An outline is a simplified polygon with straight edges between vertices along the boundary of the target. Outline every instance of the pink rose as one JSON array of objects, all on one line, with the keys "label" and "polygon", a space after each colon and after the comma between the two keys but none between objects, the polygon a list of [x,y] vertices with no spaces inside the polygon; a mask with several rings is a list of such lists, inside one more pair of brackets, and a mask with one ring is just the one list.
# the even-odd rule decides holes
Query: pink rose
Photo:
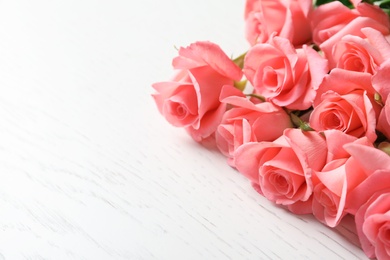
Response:
[{"label": "pink rose", "polygon": [[381,98],[384,103],[388,100],[387,99],[390,94],[390,83],[389,85],[390,77],[390,59],[387,59],[386,61],[382,63],[377,72],[373,77],[372,80],[372,84],[375,90],[380,94]]},{"label": "pink rose", "polygon": [[289,128],[284,131],[284,135],[273,142],[253,142],[244,144],[237,149],[235,153],[235,161],[238,171],[255,183],[259,185],[261,191],[265,197],[277,204],[286,205],[293,213],[307,213],[311,212],[311,197],[313,189],[312,177],[313,171],[318,171],[323,168],[326,158],[326,144],[322,135],[313,131],[304,132],[299,129]]},{"label": "pink rose", "polygon": [[377,257],[379,259],[390,259],[390,239],[389,235],[390,231],[390,156],[376,148],[351,144],[346,146],[346,150],[356,159],[356,164],[364,170],[368,176],[365,180],[352,191],[348,194],[346,207],[350,213],[355,215],[355,220],[357,231],[362,248],[369,258]]},{"label": "pink rose", "polygon": [[279,37],[272,37],[268,43],[257,44],[250,49],[246,55],[244,65],[244,74],[253,86],[256,93],[264,97],[269,101],[279,106],[294,109],[304,110],[310,107],[315,97],[317,88],[328,71],[327,61],[311,48],[305,45],[300,49],[295,49],[291,43],[286,39]]},{"label": "pink rose", "polygon": [[[376,257],[378,259],[390,259],[390,188],[389,184],[389,188],[376,193],[360,208],[356,214],[355,219],[359,239],[363,250],[368,257],[372,258]],[[385,172],[377,172],[381,175],[390,175],[390,170]],[[384,181],[390,182],[389,177]]]},{"label": "pink rose", "polygon": [[226,103],[233,106],[233,108],[227,111],[224,115],[221,123],[216,132],[216,143],[218,148],[224,155],[228,157],[228,162],[233,168],[235,164],[233,155],[235,150],[244,143],[250,142],[273,141],[282,135],[285,129],[293,126],[289,116],[283,109],[268,102],[266,102],[255,104],[253,103],[245,97],[232,96],[221,99],[221,102]]},{"label": "pink rose", "polygon": [[313,35],[313,40],[315,44],[319,45],[329,39],[338,32],[346,26],[351,21],[359,16],[356,11],[352,10],[345,6],[339,1],[334,1],[329,3],[321,5],[315,9],[312,13],[311,19],[311,23]]},{"label": "pink rose", "polygon": [[377,30],[385,35],[389,34],[390,23],[387,14],[382,11],[379,7],[365,3],[361,3],[357,4],[356,9],[350,9],[337,0],[320,6],[312,12],[312,20],[313,40],[320,48],[324,53],[326,57],[331,57],[333,46],[342,39],[343,36],[349,35],[353,35],[361,37],[365,37],[361,31],[361,28],[370,27]]},{"label": "pink rose", "polygon": [[372,81],[373,86],[380,96],[383,104],[383,106],[379,115],[377,126],[377,129],[385,135],[389,140],[390,138],[390,82],[390,59],[386,60],[379,68],[376,74],[373,76]]},{"label": "pink rose", "polygon": [[379,190],[385,189],[389,187],[390,183],[389,181],[377,181],[383,177],[388,179],[390,175],[377,174],[378,171],[390,171],[390,156],[384,152],[372,146],[363,145],[361,144],[351,143],[344,145],[344,148],[355,160],[356,165],[368,175],[367,179],[360,184],[348,194],[346,205],[347,212],[355,215],[357,211],[363,204],[367,202],[372,195]]},{"label": "pink rose", "polygon": [[311,29],[308,17],[313,8],[312,1],[310,0],[289,0],[285,1],[279,0],[247,0],[245,10],[246,38],[251,45],[255,45],[257,43],[264,43],[275,33],[279,36],[290,40],[295,46],[307,43],[311,38]]},{"label": "pink rose", "polygon": [[337,226],[341,220],[347,213],[345,209],[345,206],[347,194],[359,184],[367,178],[366,174],[358,165],[355,158],[350,156],[350,154],[342,147],[346,144],[355,143],[369,146],[373,146],[366,138],[358,139],[354,137],[337,130],[328,130],[324,132],[328,150],[328,154],[326,164],[323,169],[316,173],[316,178],[319,181],[315,184],[313,196],[313,215],[321,222],[331,227]]},{"label": "pink rose", "polygon": [[377,136],[375,132],[377,115],[379,114],[380,107],[374,100],[375,91],[371,84],[371,74],[344,70],[336,68],[332,70],[330,74],[326,76],[318,90],[316,98],[313,105],[314,109],[311,114],[309,121],[311,127],[318,131],[322,131],[331,129],[335,129],[357,137],[361,137],[366,136],[371,142],[375,141]]},{"label": "pink rose", "polygon": [[386,60],[390,59],[390,45],[382,34],[382,33],[374,29],[368,27],[361,30],[365,37],[364,39],[358,36],[347,35],[342,38],[340,42],[337,42],[333,48],[332,55],[328,58],[330,67],[331,68],[337,67],[343,69],[361,72],[366,72],[371,74],[375,74],[379,66]]},{"label": "pink rose", "polygon": [[160,112],[172,125],[185,128],[197,142],[208,137],[214,133],[221,120],[226,108],[226,104],[219,101],[219,97],[221,90],[224,85],[233,85],[235,80],[240,80],[242,76],[242,72],[240,68],[233,63],[225,53],[221,50],[219,46],[210,42],[196,42],[185,48],[180,48],[178,57],[174,58],[172,66],[180,71],[171,81],[152,84],[157,93],[153,96]]}]

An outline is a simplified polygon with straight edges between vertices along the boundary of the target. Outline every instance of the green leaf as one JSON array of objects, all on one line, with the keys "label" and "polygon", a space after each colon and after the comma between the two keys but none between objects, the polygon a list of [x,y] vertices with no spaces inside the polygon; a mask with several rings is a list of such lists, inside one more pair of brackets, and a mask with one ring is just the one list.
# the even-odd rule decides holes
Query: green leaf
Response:
[{"label": "green leaf", "polygon": [[373,4],[377,6],[383,10],[389,17],[390,15],[390,0],[373,0]]},{"label": "green leaf", "polygon": [[[319,6],[327,3],[334,2],[334,0],[316,0],[315,2],[315,6]],[[340,3],[341,1],[341,3],[349,8],[353,8],[353,6],[349,0],[339,0]]]},{"label": "green leaf", "polygon": [[383,9],[389,9],[390,7],[390,0],[366,0],[363,2],[367,2],[378,6]]}]

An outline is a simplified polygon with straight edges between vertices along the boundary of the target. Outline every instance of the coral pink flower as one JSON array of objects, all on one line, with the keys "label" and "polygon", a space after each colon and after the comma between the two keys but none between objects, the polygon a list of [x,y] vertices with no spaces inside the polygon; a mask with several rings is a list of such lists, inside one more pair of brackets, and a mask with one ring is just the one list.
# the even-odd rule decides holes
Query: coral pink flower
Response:
[{"label": "coral pink flower", "polygon": [[215,134],[217,146],[222,153],[227,156],[229,165],[235,166],[233,154],[235,150],[241,145],[248,142],[273,141],[283,134],[283,132],[286,128],[293,127],[289,116],[283,109],[268,102],[264,102],[255,104],[245,97],[233,96],[229,96],[222,99],[222,102],[234,106],[224,114],[222,121]]},{"label": "coral pink flower", "polygon": [[320,48],[324,53],[326,58],[331,57],[333,48],[345,35],[353,35],[361,37],[364,37],[361,28],[370,27],[380,32],[384,35],[389,34],[390,23],[389,18],[386,13],[382,11],[379,7],[365,3],[356,3],[356,9],[350,9],[338,1],[334,1],[320,6],[314,10],[311,17],[313,34],[313,40]]},{"label": "coral pink flower", "polygon": [[345,209],[345,206],[347,194],[359,184],[367,178],[367,176],[363,170],[357,165],[355,158],[351,157],[343,147],[346,144],[352,143],[373,146],[366,138],[358,139],[354,137],[337,130],[328,130],[324,132],[328,150],[327,162],[323,169],[315,174],[317,181],[314,188],[313,201],[313,214],[319,221],[331,227],[337,226],[341,220],[347,213]]},{"label": "coral pink flower", "polygon": [[389,259],[390,257],[390,164],[390,156],[383,152],[375,148],[353,144],[348,144],[345,148],[356,160],[356,164],[363,169],[368,176],[362,183],[349,193],[347,200],[346,207],[350,213],[355,215],[355,219],[357,231],[362,248],[367,256],[371,258],[376,257],[379,259]]},{"label": "coral pink flower", "polygon": [[379,66],[386,60],[390,59],[390,44],[382,34],[381,32],[371,28],[362,28],[361,30],[365,38],[362,38],[358,36],[348,35],[344,36],[333,48],[332,55],[328,57],[330,68],[338,67],[343,69],[361,72],[366,72],[371,74],[375,74]]},{"label": "coral pink flower", "polygon": [[377,126],[377,129],[385,135],[390,140],[390,82],[390,59],[382,63],[382,64],[375,75],[373,76],[372,81],[373,86],[380,96],[383,103],[383,106],[379,115]]},{"label": "coral pink flower", "polygon": [[388,97],[390,94],[390,83],[389,85],[390,79],[390,59],[389,59],[384,62],[381,65],[378,69],[377,73],[373,76],[372,81],[373,88],[379,93],[383,102],[386,102]]},{"label": "coral pink flower", "polygon": [[314,171],[318,171],[323,168],[326,158],[326,144],[322,135],[313,131],[304,132],[299,129],[290,129],[284,130],[284,135],[273,142],[253,142],[244,144],[237,149],[235,153],[235,161],[238,171],[255,183],[259,185],[264,196],[275,203],[287,206],[292,212],[299,213],[307,213],[311,212],[311,197],[313,190],[312,175]]},{"label": "coral pink flower", "polygon": [[376,135],[375,131],[377,119],[381,107],[374,101],[374,97],[375,91],[372,86],[370,74],[344,70],[336,68],[332,70],[330,74],[325,77],[317,92],[317,96],[314,102],[314,109],[310,117],[310,126],[317,131],[322,131],[332,129],[339,130],[359,138],[365,136],[373,143],[376,139]]},{"label": "coral pink flower", "polygon": [[[357,227],[357,231],[361,244],[363,250],[368,257],[373,258],[375,257],[379,259],[390,259],[390,186],[389,188],[376,193],[360,208],[356,214],[355,219]],[[390,175],[390,171],[382,172],[384,171],[376,173],[383,175]],[[381,179],[380,181],[390,181],[387,177],[385,180]]]},{"label": "coral pink flower", "polygon": [[304,110],[310,107],[316,95],[316,91],[323,78],[328,72],[327,61],[311,48],[305,45],[300,49],[295,49],[291,43],[286,39],[279,37],[272,37],[268,43],[257,44],[250,49],[246,55],[244,66],[244,73],[253,86],[256,93],[264,97],[269,101],[279,106],[295,109]]},{"label": "coral pink flower", "polygon": [[219,101],[221,90],[224,85],[233,85],[235,80],[240,80],[242,76],[241,69],[233,63],[225,53],[221,50],[219,46],[210,42],[196,42],[185,48],[180,48],[178,57],[173,60],[173,67],[180,71],[171,81],[156,83],[152,86],[157,92],[153,96],[160,112],[172,125],[185,128],[196,141],[201,141],[214,133],[218,126],[226,109],[226,104]]},{"label": "coral pink flower", "polygon": [[311,29],[309,20],[309,16],[313,8],[312,0],[247,0],[245,11],[246,33],[246,38],[251,45],[255,45],[257,43],[264,43],[274,34],[289,40],[296,46],[304,44],[310,41],[311,37]]}]

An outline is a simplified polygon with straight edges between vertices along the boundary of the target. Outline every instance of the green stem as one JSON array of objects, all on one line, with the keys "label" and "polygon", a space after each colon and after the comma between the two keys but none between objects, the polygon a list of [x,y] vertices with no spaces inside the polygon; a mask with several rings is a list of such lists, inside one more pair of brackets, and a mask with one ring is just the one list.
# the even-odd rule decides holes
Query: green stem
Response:
[{"label": "green stem", "polygon": [[312,131],[315,129],[312,129],[308,123],[302,120],[301,119],[300,117],[293,113],[290,113],[290,117],[293,124],[297,127],[303,130],[304,131]]},{"label": "green stem", "polygon": [[255,94],[246,94],[246,96],[253,97],[259,99],[264,102],[265,102],[265,98],[262,96]]}]

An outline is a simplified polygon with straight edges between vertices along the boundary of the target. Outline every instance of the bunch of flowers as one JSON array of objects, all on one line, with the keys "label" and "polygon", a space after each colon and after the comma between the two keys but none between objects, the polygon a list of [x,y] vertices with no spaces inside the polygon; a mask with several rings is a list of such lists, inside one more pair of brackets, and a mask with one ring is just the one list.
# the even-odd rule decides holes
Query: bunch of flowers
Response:
[{"label": "bunch of flowers", "polygon": [[390,42],[389,0],[375,1],[351,0],[347,1],[273,0],[247,0],[244,13],[246,38],[250,46],[246,53],[232,60],[217,45],[206,41],[196,42],[187,47],[179,49],[178,56],[172,60],[176,75],[169,81],[156,83],[152,86],[156,92],[153,96],[160,112],[171,125],[184,128],[196,142],[212,141],[227,158],[227,163],[249,179],[257,191],[271,201],[297,214],[312,214],[321,222],[330,227],[336,227],[347,213],[354,216],[361,247],[369,258],[390,259]]}]

